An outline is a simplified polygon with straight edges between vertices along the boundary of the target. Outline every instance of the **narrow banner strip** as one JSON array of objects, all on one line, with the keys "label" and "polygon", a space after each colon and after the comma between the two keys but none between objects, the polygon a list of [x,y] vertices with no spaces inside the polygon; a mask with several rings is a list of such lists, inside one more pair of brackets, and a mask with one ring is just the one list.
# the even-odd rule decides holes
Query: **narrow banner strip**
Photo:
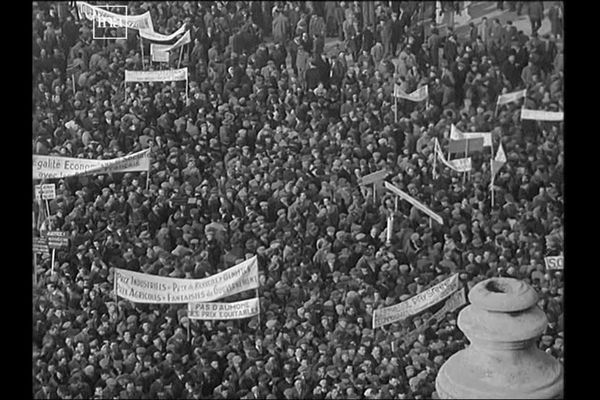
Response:
[{"label": "narrow banner strip", "polygon": [[260,305],[259,298],[253,298],[251,299],[229,303],[207,302],[202,302],[188,303],[188,316],[190,319],[205,320],[228,320],[248,318],[259,314],[260,310]]},{"label": "narrow banner strip", "polygon": [[33,155],[33,179],[45,179],[62,178],[74,176],[120,172],[126,172],[145,171],[149,170],[150,148],[139,152],[122,157],[108,160],[101,160],[61,157],[55,156]]},{"label": "narrow banner strip", "polygon": [[497,105],[501,105],[513,102],[517,100],[526,96],[526,89],[518,91],[517,91],[500,95],[498,96]]},{"label": "narrow banner strip", "polygon": [[200,279],[187,279],[167,277],[147,274],[115,268],[115,275],[117,295],[121,297],[136,303],[169,304],[177,304],[212,301],[248,290],[259,288],[257,256],[255,256],[226,270],[209,277]]},{"label": "narrow banner strip", "polygon": [[169,35],[165,35],[155,32],[152,30],[147,30],[143,29],[139,31],[142,38],[154,41],[163,42],[172,40],[178,36],[184,33],[186,29],[186,25],[184,23],[178,30]]},{"label": "narrow banner strip", "polygon": [[521,119],[526,120],[530,120],[553,121],[563,121],[564,117],[564,112],[556,112],[537,110],[523,109],[521,111]]},{"label": "narrow banner strip", "polygon": [[358,179],[358,184],[361,185],[368,185],[383,179],[390,173],[386,170],[381,170],[369,174],[362,177]]},{"label": "narrow banner strip", "polygon": [[458,274],[455,274],[445,280],[403,302],[387,307],[374,310],[373,317],[373,329],[399,321],[422,311],[443,300],[459,289]]},{"label": "narrow banner strip", "polygon": [[169,70],[145,71],[131,71],[125,70],[125,82],[160,82],[173,81],[188,80],[188,70],[186,66],[185,68]]},{"label": "narrow banner strip", "polygon": [[414,205],[415,207],[423,212],[440,224],[443,225],[443,218],[435,213],[430,209],[419,201],[396,187],[388,182],[384,181],[385,188],[391,191],[403,199]]}]

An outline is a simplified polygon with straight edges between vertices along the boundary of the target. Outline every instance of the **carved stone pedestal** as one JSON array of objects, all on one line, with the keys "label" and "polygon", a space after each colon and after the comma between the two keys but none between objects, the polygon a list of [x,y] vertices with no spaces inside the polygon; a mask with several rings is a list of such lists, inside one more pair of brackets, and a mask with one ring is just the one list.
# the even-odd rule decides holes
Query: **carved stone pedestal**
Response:
[{"label": "carved stone pedestal", "polygon": [[521,281],[510,278],[492,278],[474,285],[468,296],[471,304],[462,310],[458,317],[458,326],[472,343],[467,348],[451,356],[441,368],[436,379],[437,396],[442,399],[473,398],[526,398],[547,399],[563,397],[563,367],[557,360],[537,348],[535,341],[544,331],[548,322],[545,314],[537,305],[538,296],[532,287]]}]

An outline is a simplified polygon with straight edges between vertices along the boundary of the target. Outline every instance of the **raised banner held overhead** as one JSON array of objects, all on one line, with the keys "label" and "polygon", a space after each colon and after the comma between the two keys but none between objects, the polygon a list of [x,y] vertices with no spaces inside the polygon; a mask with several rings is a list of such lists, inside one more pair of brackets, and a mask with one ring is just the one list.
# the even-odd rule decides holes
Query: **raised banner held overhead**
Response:
[{"label": "raised banner held overhead", "polygon": [[171,45],[167,45],[151,43],[150,46],[151,60],[154,62],[169,62],[170,55],[168,51]]},{"label": "raised banner held overhead", "polygon": [[176,31],[169,35],[165,35],[155,32],[152,30],[140,30],[139,32],[141,37],[149,40],[161,42],[173,40],[178,36],[184,33],[186,29],[186,25],[184,24]]},{"label": "raised banner held overhead", "polygon": [[149,162],[150,148],[139,152],[122,157],[108,160],[98,160],[52,156],[37,155],[33,155],[33,179],[45,179],[62,178],[74,176],[123,172],[147,171],[149,168]]},{"label": "raised banner held overhead", "polygon": [[259,298],[253,298],[251,299],[229,303],[207,302],[202,302],[188,303],[188,318],[202,320],[228,320],[248,318],[260,314],[260,305]]},{"label": "raised banner held overhead", "polygon": [[458,274],[455,274],[445,280],[405,301],[395,305],[374,310],[373,315],[373,329],[402,320],[408,317],[416,314],[443,300],[459,289]]},{"label": "raised banner held overhead", "polygon": [[462,132],[456,128],[454,124],[452,124],[451,127],[450,140],[460,140],[467,139],[471,140],[479,138],[483,138],[483,147],[492,147],[492,136],[491,132]]},{"label": "raised banner held overhead", "polygon": [[145,71],[131,71],[125,70],[125,82],[162,82],[173,81],[188,80],[188,70],[186,66],[185,68],[169,70]]},{"label": "raised banner held overhead", "polygon": [[448,150],[450,154],[469,154],[475,152],[482,152],[483,148],[484,139],[480,137],[481,138],[467,139],[468,138],[457,140],[450,140],[448,146]]},{"label": "raised banner held overhead", "polygon": [[472,161],[470,157],[466,158],[464,158],[456,159],[444,162],[444,164],[448,166],[452,169],[458,172],[467,172],[471,171],[472,167]]},{"label": "raised banner held overhead", "polygon": [[177,304],[212,301],[248,290],[259,288],[257,256],[255,256],[226,270],[209,277],[200,279],[187,279],[167,277],[147,274],[115,268],[116,291],[118,296],[136,303],[169,304]]},{"label": "raised banner held overhead", "polygon": [[149,11],[140,15],[126,15],[114,13],[89,4],[85,2],[77,1],[76,6],[79,14],[83,16],[89,20],[103,23],[107,22],[114,26],[121,26],[132,29],[141,30],[154,30],[150,13]]},{"label": "raised banner held overhead", "polygon": [[564,257],[562,256],[549,256],[544,258],[545,264],[547,270],[563,270],[564,268]]},{"label": "raised banner held overhead", "polygon": [[517,91],[500,95],[498,96],[497,105],[501,105],[513,102],[517,100],[526,96],[526,89],[518,91]]},{"label": "raised banner held overhead", "polygon": [[521,111],[521,120],[533,120],[548,121],[552,121],[556,122],[559,121],[563,121],[564,117],[564,112],[557,112],[537,110],[523,109]]},{"label": "raised banner held overhead", "polygon": [[419,201],[396,187],[388,182],[384,182],[385,188],[391,191],[403,199],[414,205],[415,207],[423,212],[440,224],[443,225],[443,218],[435,213],[430,209]]},{"label": "raised banner held overhead", "polygon": [[191,42],[191,40],[190,31],[188,30],[181,38],[177,40],[177,42],[170,46],[167,50],[167,51],[171,51]]},{"label": "raised banner held overhead", "polygon": [[361,185],[368,185],[381,180],[385,178],[390,173],[386,170],[381,170],[369,174],[362,177],[358,179],[358,184]]},{"label": "raised banner held overhead", "polygon": [[394,96],[400,98],[415,102],[423,101],[428,98],[428,86],[426,85],[422,86],[418,88],[410,94],[405,93],[401,90],[399,85],[395,84],[394,89]]}]

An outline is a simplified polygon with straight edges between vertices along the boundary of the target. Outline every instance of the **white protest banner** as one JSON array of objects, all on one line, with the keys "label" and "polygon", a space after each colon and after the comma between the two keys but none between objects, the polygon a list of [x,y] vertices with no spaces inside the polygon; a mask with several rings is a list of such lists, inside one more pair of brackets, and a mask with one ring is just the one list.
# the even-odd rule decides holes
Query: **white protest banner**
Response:
[{"label": "white protest banner", "polygon": [[463,158],[446,161],[447,160],[442,160],[443,163],[448,166],[452,169],[458,172],[467,172],[471,171],[472,167],[472,162],[470,157],[466,158]]},{"label": "white protest banner", "polygon": [[171,45],[167,45],[151,43],[150,46],[151,60],[154,62],[169,62],[169,58],[170,54],[169,55],[168,49]]},{"label": "white protest banner", "polygon": [[143,71],[131,71],[125,70],[125,82],[160,82],[173,81],[188,80],[188,70],[186,66],[185,68],[169,70]]},{"label": "white protest banner", "polygon": [[564,268],[564,256],[550,256],[544,258],[545,264],[547,270],[563,270]]},{"label": "white protest banner", "polygon": [[257,257],[255,256],[237,265],[209,277],[200,279],[187,279],[167,277],[147,274],[120,269],[115,269],[116,290],[118,296],[136,303],[169,304],[178,304],[194,302],[204,302],[211,301],[259,287]]},{"label": "white protest banner", "polygon": [[259,298],[253,298],[251,299],[229,303],[207,302],[202,302],[188,303],[188,318],[202,320],[228,320],[248,318],[259,314],[260,310],[260,305]]},{"label": "white protest banner", "polygon": [[455,310],[467,303],[464,288],[462,288],[455,292],[446,300],[445,304],[426,321],[417,328],[409,333],[403,338],[404,342],[410,345],[418,338],[418,335],[425,331],[430,326],[434,323],[434,320],[438,322],[442,321],[446,314]]},{"label": "white protest banner", "polygon": [[150,13],[149,11],[140,15],[126,15],[114,13],[92,5],[85,2],[77,1],[76,6],[79,14],[90,20],[103,24],[108,23],[113,26],[119,26],[139,30],[154,30]]},{"label": "white protest banner", "polygon": [[190,32],[188,29],[185,34],[172,45],[167,49],[167,51],[171,51],[191,42],[191,39]]},{"label": "white protest banner", "polygon": [[418,209],[422,211],[430,217],[435,220],[440,224],[443,224],[443,218],[435,213],[430,209],[419,201],[396,187],[392,185],[388,182],[384,182],[385,188],[391,191],[403,199],[411,203]]},{"label": "white protest banner", "polygon": [[515,101],[526,96],[526,89],[518,91],[517,91],[500,95],[499,96],[497,102],[498,106],[499,105],[510,103]]},{"label": "white protest banner", "polygon": [[472,162],[470,157],[451,160],[450,161],[446,160],[446,159],[436,138],[435,141],[434,151],[436,155],[444,165],[458,172],[469,172],[472,168]]},{"label": "white protest banner", "polygon": [[165,35],[155,32],[152,30],[147,30],[143,29],[139,31],[140,35],[142,38],[154,41],[169,41],[173,39],[186,31],[186,25],[184,24],[176,31],[169,35]]},{"label": "white protest banner", "polygon": [[521,119],[526,120],[530,120],[553,121],[563,121],[564,116],[564,112],[556,112],[537,110],[523,109],[521,111]]},{"label": "white protest banner", "polygon": [[459,289],[458,274],[455,274],[445,280],[401,303],[387,307],[374,310],[373,315],[373,329],[392,323],[396,322],[418,313],[443,300]]},{"label": "white protest banner", "polygon": [[451,127],[450,140],[461,140],[466,139],[470,140],[479,138],[483,138],[483,147],[492,147],[492,136],[491,132],[462,132],[456,128],[454,124],[452,124]]},{"label": "white protest banner", "polygon": [[362,177],[358,179],[358,184],[361,185],[366,185],[371,184],[380,180],[384,179],[389,173],[387,170],[381,170],[369,174]]},{"label": "white protest banner", "polygon": [[401,90],[399,85],[395,84],[394,89],[394,96],[400,98],[408,100],[415,102],[419,102],[427,99],[428,95],[428,86],[426,85],[418,88],[410,94],[405,93]]},{"label": "white protest banner", "polygon": [[45,179],[60,178],[83,175],[100,174],[119,172],[147,171],[149,168],[149,162],[150,148],[139,152],[122,157],[108,160],[101,160],[38,155],[33,155],[33,179]]}]

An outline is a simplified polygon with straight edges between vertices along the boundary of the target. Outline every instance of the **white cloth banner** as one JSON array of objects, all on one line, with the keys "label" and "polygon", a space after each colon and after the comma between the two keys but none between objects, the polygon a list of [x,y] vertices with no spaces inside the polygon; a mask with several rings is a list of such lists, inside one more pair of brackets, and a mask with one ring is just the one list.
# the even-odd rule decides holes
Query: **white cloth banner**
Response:
[{"label": "white cloth banner", "polygon": [[153,62],[169,62],[169,59],[170,55],[168,51],[169,46],[171,45],[167,45],[151,43],[150,48],[151,58]]},{"label": "white cloth banner", "polygon": [[168,48],[167,47],[166,51],[171,51],[191,42],[191,40],[190,31],[188,30],[185,34],[172,45]]},{"label": "white cloth banner", "polygon": [[140,15],[126,15],[114,13],[89,4],[85,2],[78,1],[76,4],[79,14],[90,20],[95,20],[100,23],[108,22],[113,26],[123,26],[131,29],[144,30],[154,30],[150,13],[149,11]]},{"label": "white cloth banner", "polygon": [[203,302],[188,303],[188,318],[200,320],[228,320],[248,318],[259,314],[260,310],[260,305],[259,298],[254,298],[250,299],[231,303]]},{"label": "white cloth banner", "polygon": [[537,110],[523,109],[521,111],[521,119],[526,120],[530,120],[553,121],[563,121],[564,116],[564,112],[556,112]]},{"label": "white cloth banner", "polygon": [[33,179],[45,179],[62,178],[81,175],[104,174],[108,173],[121,172],[148,171],[150,163],[150,148],[139,152],[122,157],[108,160],[101,160],[38,155],[33,155]]},{"label": "white cloth banner", "polygon": [[143,71],[131,71],[125,70],[125,82],[160,82],[173,81],[188,80],[188,70],[186,66],[185,68],[169,70]]},{"label": "white cloth banner", "polygon": [[418,209],[422,211],[430,217],[435,220],[440,224],[443,224],[443,218],[435,213],[430,209],[419,201],[396,187],[388,182],[384,181],[385,188],[391,191],[403,199],[414,205]]},{"label": "white cloth banner", "polygon": [[549,256],[544,258],[545,262],[546,269],[549,270],[563,270],[564,268],[564,257],[562,256]]},{"label": "white cloth banner", "polygon": [[462,132],[456,128],[454,124],[451,124],[450,140],[461,140],[466,139],[470,140],[479,138],[483,138],[483,147],[492,147],[492,136],[491,132]]},{"label": "white cloth banner", "polygon": [[472,167],[472,161],[470,157],[451,160],[449,162],[444,156],[438,141],[435,138],[435,145],[434,150],[437,156],[443,164],[455,171],[460,172],[467,172],[471,171]]},{"label": "white cloth banner", "polygon": [[165,35],[155,32],[152,30],[140,30],[139,32],[142,38],[154,41],[168,41],[172,40],[186,31],[186,26],[184,23],[178,30],[169,35]]},{"label": "white cloth banner", "polygon": [[459,288],[458,274],[455,274],[445,280],[403,302],[387,307],[375,309],[373,313],[373,329],[402,320],[410,316],[417,314],[426,309],[443,300],[458,290]]},{"label": "white cloth banner", "polygon": [[509,93],[508,93],[501,95],[499,95],[497,102],[498,106],[499,105],[510,103],[515,101],[526,96],[526,89],[523,90]]},{"label": "white cloth banner", "polygon": [[395,84],[394,89],[394,96],[400,98],[401,98],[415,102],[419,102],[427,99],[428,95],[428,86],[426,85],[420,87],[413,92],[409,94],[404,93],[401,89],[399,85]]},{"label": "white cloth banner", "polygon": [[257,256],[255,256],[226,270],[206,278],[198,279],[187,279],[167,277],[147,274],[115,268],[115,288],[118,296],[137,303],[170,304],[175,304],[212,301],[248,290],[259,288]]}]

